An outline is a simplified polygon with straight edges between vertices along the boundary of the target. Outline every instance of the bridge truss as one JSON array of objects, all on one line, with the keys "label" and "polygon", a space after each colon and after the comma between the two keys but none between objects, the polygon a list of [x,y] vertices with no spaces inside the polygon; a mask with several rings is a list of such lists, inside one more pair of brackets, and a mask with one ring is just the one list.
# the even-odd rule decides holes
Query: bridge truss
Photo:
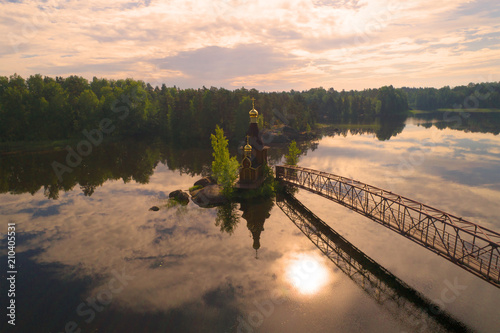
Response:
[{"label": "bridge truss", "polygon": [[500,234],[492,230],[480,226],[476,224],[405,197],[355,180],[332,174],[295,166],[276,166],[276,177],[286,184],[305,189],[345,206],[375,221],[425,247],[475,275],[500,288]]},{"label": "bridge truss", "polygon": [[349,242],[320,219],[292,195],[287,193],[277,196],[276,204],[310,241],[345,274],[386,310],[415,332],[429,331],[434,332],[469,332],[470,330],[466,325],[452,317],[423,295],[392,274]]}]

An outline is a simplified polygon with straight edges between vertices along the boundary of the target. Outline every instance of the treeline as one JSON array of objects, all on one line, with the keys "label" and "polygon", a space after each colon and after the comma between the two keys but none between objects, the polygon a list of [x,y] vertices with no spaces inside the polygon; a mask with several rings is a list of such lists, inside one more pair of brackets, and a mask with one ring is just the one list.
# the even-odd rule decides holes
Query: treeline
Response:
[{"label": "treeline", "polygon": [[390,86],[362,91],[336,91],[332,89],[315,88],[307,91],[273,92],[266,93],[243,88],[232,91],[221,88],[181,89],[168,86],[154,87],[144,82],[131,79],[119,80],[98,79],[94,77],[92,81],[76,76],[51,78],[33,74],[26,80],[15,74],[9,77],[0,77],[0,141],[24,141],[68,139],[96,129],[109,136],[128,137],[151,135],[182,142],[200,139],[207,140],[217,124],[221,125],[228,139],[241,140],[248,126],[248,112],[252,106],[251,98],[255,98],[261,125],[268,127],[280,124],[285,124],[302,132],[314,128],[318,122],[343,123],[370,121],[378,117],[390,117],[403,114],[409,109],[405,91]]},{"label": "treeline", "polygon": [[338,92],[331,88],[328,90],[321,88],[315,88],[299,93],[292,91],[291,94],[298,94],[313,111],[317,115],[317,119],[321,122],[332,123],[344,123],[371,122],[378,118],[390,118],[405,115],[408,110],[408,103],[406,95],[401,89],[396,89],[392,86],[385,86],[378,89],[369,89],[361,91],[344,91]]},{"label": "treeline", "polygon": [[407,93],[409,106],[414,109],[423,110],[454,109],[458,111],[461,109],[478,109],[500,108],[500,82],[492,82],[490,83],[480,83],[476,84],[472,83],[466,86],[459,86],[452,88],[446,86],[439,89],[433,88],[409,88],[405,87],[401,89]]}]

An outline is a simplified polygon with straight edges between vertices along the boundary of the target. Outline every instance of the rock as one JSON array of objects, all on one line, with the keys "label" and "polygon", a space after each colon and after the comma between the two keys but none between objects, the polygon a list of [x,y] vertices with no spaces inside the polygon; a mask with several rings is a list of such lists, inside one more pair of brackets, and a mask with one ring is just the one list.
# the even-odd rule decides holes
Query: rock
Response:
[{"label": "rock", "polygon": [[227,201],[226,197],[222,193],[222,189],[220,185],[215,184],[213,185],[209,185],[198,191],[193,197],[193,201],[201,207],[205,207],[219,205],[226,203]]},{"label": "rock", "polygon": [[156,206],[152,206],[149,210],[150,211],[159,211],[160,209],[160,208]]},{"label": "rock", "polygon": [[181,190],[177,190],[175,191],[174,191],[169,194],[169,198],[173,199],[177,201],[183,205],[187,205],[189,202],[189,195]]},{"label": "rock", "polygon": [[210,177],[204,177],[195,182],[193,186],[200,186],[205,187],[214,183],[213,182]]}]

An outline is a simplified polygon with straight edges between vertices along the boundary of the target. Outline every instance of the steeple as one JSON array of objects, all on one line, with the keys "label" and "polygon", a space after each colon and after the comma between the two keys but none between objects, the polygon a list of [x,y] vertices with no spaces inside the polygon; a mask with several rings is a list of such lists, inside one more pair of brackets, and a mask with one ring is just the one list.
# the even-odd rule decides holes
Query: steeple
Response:
[{"label": "steeple", "polygon": [[250,117],[250,123],[257,123],[258,121],[258,112],[255,108],[254,101],[255,103],[255,98],[252,97],[251,99],[252,101],[252,109],[249,113]]},{"label": "steeple", "polygon": [[263,144],[260,137],[258,125],[258,117],[259,113],[258,112],[255,108],[255,98],[251,97],[252,103],[252,110],[249,111],[250,121],[249,127],[247,133],[250,137],[250,141],[253,148],[257,148],[256,144],[259,146],[263,146]]}]

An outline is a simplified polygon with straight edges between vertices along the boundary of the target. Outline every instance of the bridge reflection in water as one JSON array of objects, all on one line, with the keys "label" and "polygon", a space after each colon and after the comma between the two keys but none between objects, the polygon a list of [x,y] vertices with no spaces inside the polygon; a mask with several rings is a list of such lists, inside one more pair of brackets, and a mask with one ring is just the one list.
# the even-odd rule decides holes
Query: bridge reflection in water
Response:
[{"label": "bridge reflection in water", "polygon": [[281,182],[296,187],[302,188],[345,206],[396,232],[434,252],[495,286],[500,287],[500,233],[494,231],[421,203],[379,188],[348,178],[310,169],[293,166],[276,166],[276,176]]},{"label": "bridge reflection in water", "polygon": [[472,331],[462,323],[443,311],[435,304],[367,256],[335,231],[308,209],[291,194],[286,193],[278,195],[276,201],[278,206],[290,219],[336,266],[395,317],[416,332],[467,332]]}]

